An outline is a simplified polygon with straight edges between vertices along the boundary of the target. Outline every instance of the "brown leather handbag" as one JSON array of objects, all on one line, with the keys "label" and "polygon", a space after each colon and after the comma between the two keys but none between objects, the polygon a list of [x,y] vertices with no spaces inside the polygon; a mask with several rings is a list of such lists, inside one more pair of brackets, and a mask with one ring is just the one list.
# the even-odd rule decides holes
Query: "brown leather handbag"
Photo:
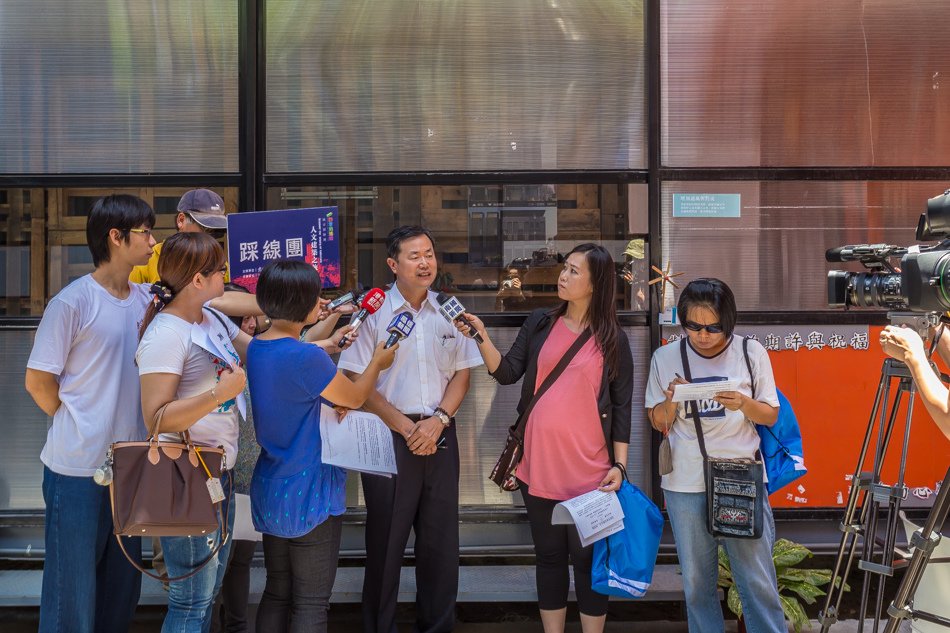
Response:
[{"label": "brown leather handbag", "polygon": [[593,334],[588,328],[575,341],[540,385],[518,420],[510,427],[505,446],[488,478],[505,491],[512,492],[518,490],[520,486],[515,475],[515,471],[523,456],[523,446],[525,430],[530,413],[540,398],[554,383],[580,349]]},{"label": "brown leather handbag", "polygon": [[[109,450],[113,473],[110,491],[114,532],[124,554],[135,567],[150,577],[170,582],[186,579],[196,573],[212,560],[228,537],[220,503],[213,503],[208,483],[213,478],[220,479],[225,451],[220,447],[195,447],[187,432],[179,433],[179,443],[159,440],[159,429],[165,406],[158,412],[155,428],[146,441],[114,442]],[[219,528],[222,532],[217,545],[206,560],[188,574],[173,578],[160,577],[142,568],[125,551],[121,536],[200,536],[214,533]]]}]

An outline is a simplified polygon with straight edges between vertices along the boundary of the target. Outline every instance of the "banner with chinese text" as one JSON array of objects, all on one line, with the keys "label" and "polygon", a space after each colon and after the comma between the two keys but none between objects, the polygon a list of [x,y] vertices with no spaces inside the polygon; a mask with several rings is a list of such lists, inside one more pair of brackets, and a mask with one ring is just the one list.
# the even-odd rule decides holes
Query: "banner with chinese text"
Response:
[{"label": "banner with chinese text", "polygon": [[278,259],[287,259],[304,261],[314,266],[319,272],[324,287],[339,287],[341,279],[340,271],[339,224],[337,207],[313,208],[228,214],[228,242],[230,277],[232,282],[242,285],[252,292],[256,290],[257,277],[267,264]]},{"label": "banner with chinese text", "polygon": [[[791,402],[802,432],[807,474],[770,497],[773,507],[843,507],[847,502],[851,483],[881,377],[884,355],[878,342],[882,327],[862,325],[821,326],[807,325],[740,326],[736,328],[736,336],[753,336],[768,349],[776,384]],[[950,444],[927,413],[919,399],[915,397],[904,482],[907,488],[906,507],[931,505],[950,460]],[[903,439],[907,397],[900,405],[881,479],[888,484],[896,483]],[[663,327],[663,335],[667,342],[682,338],[683,330],[678,327]],[[861,471],[872,470],[872,449]]]}]

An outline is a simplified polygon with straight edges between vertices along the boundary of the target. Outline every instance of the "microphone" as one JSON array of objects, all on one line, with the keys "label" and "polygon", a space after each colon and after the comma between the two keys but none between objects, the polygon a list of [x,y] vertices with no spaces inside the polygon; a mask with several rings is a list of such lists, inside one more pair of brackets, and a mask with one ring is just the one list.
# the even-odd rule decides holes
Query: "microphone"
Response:
[{"label": "microphone", "polygon": [[892,257],[901,257],[907,253],[907,248],[893,245],[883,244],[859,244],[855,245],[849,245],[828,249],[825,256],[827,262],[834,262],[867,261],[880,260]]},{"label": "microphone", "polygon": [[393,319],[387,328],[390,335],[383,349],[389,349],[399,341],[409,336],[414,328],[414,321],[411,315],[407,310],[403,312],[395,315]]},{"label": "microphone", "polygon": [[349,341],[350,334],[354,333],[360,326],[367,316],[376,312],[382,306],[385,299],[385,294],[380,288],[374,288],[365,293],[360,302],[361,309],[356,314],[350,323],[353,329],[342,338],[340,343],[341,347],[346,345]]},{"label": "microphone", "polygon": [[466,312],[465,308],[457,298],[449,296],[443,293],[439,293],[436,298],[440,306],[439,311],[442,316],[450,322],[460,323],[468,326],[469,334],[480,344],[485,341],[482,337],[472,325],[462,318],[462,314]]},{"label": "microphone", "polygon": [[327,306],[327,310],[332,311],[348,303],[353,303],[359,306],[360,304],[356,294],[354,291],[349,291],[331,301]]}]

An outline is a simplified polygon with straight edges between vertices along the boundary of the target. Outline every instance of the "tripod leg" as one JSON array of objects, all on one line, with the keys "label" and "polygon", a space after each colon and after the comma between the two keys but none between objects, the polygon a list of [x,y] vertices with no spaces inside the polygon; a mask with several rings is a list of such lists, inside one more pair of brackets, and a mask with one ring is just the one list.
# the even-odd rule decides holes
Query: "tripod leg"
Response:
[{"label": "tripod leg", "polygon": [[913,616],[913,610],[908,606],[916,592],[933,550],[941,538],[939,530],[946,520],[950,509],[950,469],[948,469],[941,485],[939,493],[923,527],[912,536],[911,543],[915,550],[893,602],[888,609],[890,618],[883,633],[896,633],[901,620]]},{"label": "tripod leg", "polygon": [[[868,507],[867,502],[867,488],[863,479],[862,472],[879,413],[889,394],[889,365],[886,360],[881,369],[881,376],[853,477],[843,519],[839,527],[843,533],[837,554],[831,580],[824,607],[820,613],[821,633],[827,633],[829,627],[837,621],[846,582],[855,556],[860,528],[865,522]],[[855,522],[855,515],[860,505],[860,518]],[[863,492],[864,499],[859,504]]]}]

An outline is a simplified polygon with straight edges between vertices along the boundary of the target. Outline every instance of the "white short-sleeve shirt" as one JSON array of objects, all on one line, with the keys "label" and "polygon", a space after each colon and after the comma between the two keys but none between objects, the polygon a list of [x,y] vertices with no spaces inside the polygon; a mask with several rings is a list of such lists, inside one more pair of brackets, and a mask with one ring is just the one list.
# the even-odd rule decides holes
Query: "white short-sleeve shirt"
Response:
[{"label": "white short-sleeve shirt", "polygon": [[[748,346],[749,357],[755,377],[756,394],[752,394],[752,382],[743,352],[742,337],[734,337],[728,346],[712,359],[698,355],[687,343],[687,352],[693,382],[721,379],[737,379],[741,381],[738,391],[775,407],[779,406],[771,364],[766,350],[758,341],[750,340]],[[700,416],[707,453],[710,457],[731,458],[752,458],[759,447],[759,436],[754,426],[741,411],[731,411],[713,400],[699,401]],[[702,457],[692,416],[681,403],[677,408],[676,419],[668,435],[673,459],[673,472],[662,477],[661,488],[677,492],[703,492],[705,488]],[[663,392],[678,374],[684,376],[679,341],[662,346],[653,353],[644,405],[649,409],[665,401],[667,396]]]},{"label": "white short-sleeve shirt", "polygon": [[121,301],[96,282],[90,273],[69,284],[50,301],[38,328],[27,367],[58,376],[61,405],[54,414],[40,458],[53,472],[67,476],[90,477],[103,462],[111,442],[145,439],[141,409],[139,380],[134,361],[139,328],[150,300],[147,285],[130,283],[130,295]]},{"label": "white short-sleeve shirt", "polygon": [[387,328],[395,314],[408,311],[416,323],[408,338],[401,341],[392,366],[380,374],[376,388],[389,403],[405,414],[431,415],[440,403],[448,383],[457,371],[484,364],[474,341],[458,332],[455,327],[440,314],[435,292],[429,291],[427,298],[418,311],[413,309],[393,283],[381,308],[365,320],[360,327],[359,336],[352,346],[342,352],[338,368],[363,374],[370,361],[377,343],[389,339]]},{"label": "white short-sleeve shirt", "polygon": [[[206,308],[202,323],[194,324],[168,313],[159,313],[149,325],[140,342],[136,356],[139,375],[158,373],[175,374],[181,376],[176,395],[177,399],[187,398],[210,391],[219,382],[221,373],[241,361],[231,342],[240,331],[229,318],[218,319]],[[190,437],[196,444],[210,446],[224,446],[228,469],[236,463],[239,431],[239,404],[236,398],[223,403],[214,411],[205,416],[189,428]],[[218,341],[220,349],[213,353],[197,342],[205,340],[206,336]],[[173,440],[178,434],[163,435],[163,439]],[[244,399],[242,393],[237,399]]]}]

